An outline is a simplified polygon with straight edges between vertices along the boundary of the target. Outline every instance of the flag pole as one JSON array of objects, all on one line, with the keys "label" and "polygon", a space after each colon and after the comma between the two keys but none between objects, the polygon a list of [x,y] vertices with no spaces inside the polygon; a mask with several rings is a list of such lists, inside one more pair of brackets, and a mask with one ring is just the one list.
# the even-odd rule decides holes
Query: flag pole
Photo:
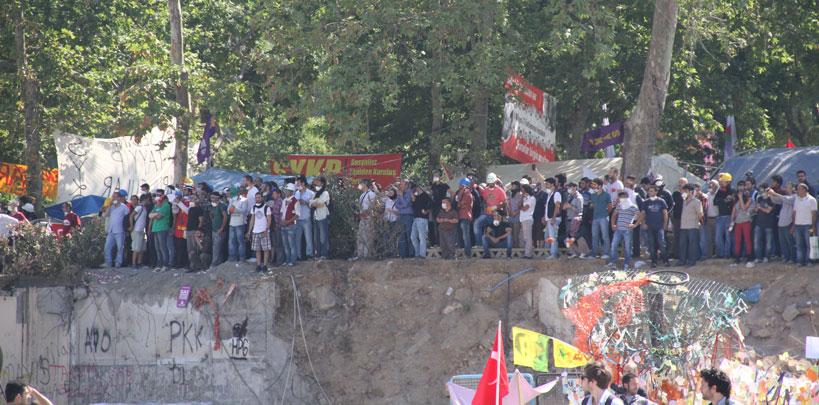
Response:
[{"label": "flag pole", "polygon": [[496,405],[501,405],[500,398],[500,369],[500,363],[502,356],[502,342],[500,332],[501,334],[501,321],[499,320],[498,324],[498,328],[496,336],[496,340],[498,343],[498,355],[496,361],[496,373],[497,381],[496,379],[495,402]]}]

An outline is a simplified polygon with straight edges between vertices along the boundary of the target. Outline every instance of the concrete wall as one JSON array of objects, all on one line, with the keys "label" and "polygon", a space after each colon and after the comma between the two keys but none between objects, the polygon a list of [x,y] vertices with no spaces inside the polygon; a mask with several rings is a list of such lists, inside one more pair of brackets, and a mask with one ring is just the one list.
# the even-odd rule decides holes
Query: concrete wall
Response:
[{"label": "concrete wall", "polygon": [[[0,297],[0,382],[17,379],[35,386],[59,404],[126,403],[273,403],[280,400],[287,375],[285,371],[291,349],[290,331],[285,342],[273,334],[279,292],[272,281],[238,286],[223,306],[224,295],[212,293],[220,316],[218,345],[214,330],[215,313],[209,305],[194,310],[192,302],[185,308],[177,308],[175,296],[166,289],[150,294],[137,294],[100,286],[91,290],[56,288],[19,289],[13,294]],[[314,403],[313,388],[302,379],[295,368],[289,384],[285,404]]]}]

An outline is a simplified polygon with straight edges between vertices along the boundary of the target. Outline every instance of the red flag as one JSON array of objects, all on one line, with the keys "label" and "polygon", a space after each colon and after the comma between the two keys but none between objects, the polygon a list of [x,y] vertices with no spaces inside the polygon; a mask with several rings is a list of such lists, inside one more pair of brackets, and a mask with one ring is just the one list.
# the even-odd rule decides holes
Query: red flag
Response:
[{"label": "red flag", "polygon": [[795,145],[792,141],[791,137],[789,135],[788,138],[787,142],[785,146],[787,148],[794,148],[795,146]]},{"label": "red flag", "polygon": [[503,399],[509,392],[509,384],[503,348],[503,342],[501,334],[501,327],[500,321],[490,357],[487,362],[472,401],[472,405],[500,405]]}]

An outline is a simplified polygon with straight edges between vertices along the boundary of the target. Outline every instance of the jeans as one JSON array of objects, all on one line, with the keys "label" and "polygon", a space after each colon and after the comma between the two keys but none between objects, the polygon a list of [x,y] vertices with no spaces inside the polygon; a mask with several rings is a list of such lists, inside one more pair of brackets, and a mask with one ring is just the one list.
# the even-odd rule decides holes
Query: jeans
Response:
[{"label": "jeans", "polygon": [[156,232],[152,233],[152,237],[153,237],[156,255],[156,261],[155,265],[158,267],[168,267],[172,264],[169,261],[168,238],[169,231],[164,231],[160,232]]},{"label": "jeans", "polygon": [[286,262],[291,265],[295,264],[298,254],[298,247],[297,236],[299,227],[296,223],[292,225],[282,227],[282,235],[285,258]]},{"label": "jeans", "polygon": [[460,231],[461,229],[462,242],[464,247],[464,251],[466,258],[471,258],[472,236],[472,228],[471,221],[463,219],[459,220]]},{"label": "jeans", "polygon": [[704,260],[708,257],[706,253],[707,251],[707,229],[704,224],[699,227],[699,251],[698,256],[699,260]]},{"label": "jeans", "polygon": [[729,215],[723,215],[716,218],[715,244],[716,250],[715,254],[722,258],[729,258],[731,255],[731,233],[729,230],[731,219]]},{"label": "jeans", "polygon": [[239,225],[237,226],[229,226],[229,247],[228,252],[229,260],[234,261],[245,261],[245,225]]},{"label": "jeans", "polygon": [[632,247],[632,229],[626,230],[615,230],[608,261],[608,263],[614,263],[619,256],[617,250],[617,249],[621,241],[623,242],[624,267],[628,267],[631,261]]},{"label": "jeans", "polygon": [[[545,244],[544,247],[549,246],[551,258],[558,258],[558,232],[561,222],[561,218],[554,218],[554,223],[550,220],[546,220]],[[550,244],[547,240],[551,237],[552,241]]]},{"label": "jeans", "polygon": [[166,239],[167,261],[167,267],[174,267],[176,258],[176,247],[174,235],[173,231],[168,231]]},{"label": "jeans", "polygon": [[608,217],[603,218],[597,218],[592,221],[592,255],[603,255],[607,254],[610,248],[609,233],[610,226]]},{"label": "jeans", "polygon": [[428,219],[424,218],[414,218],[411,236],[412,243],[416,257],[426,258],[426,254],[428,233]]},{"label": "jeans", "polygon": [[783,260],[796,262],[795,245],[794,236],[790,232],[790,226],[778,227],[780,249],[781,255]]},{"label": "jeans", "polygon": [[810,238],[810,233],[811,225],[796,225],[794,237],[795,237],[796,253],[796,263],[806,266],[809,260]]},{"label": "jeans", "polygon": [[213,231],[212,232],[212,253],[211,266],[215,267],[219,265],[224,262],[222,255],[222,247],[225,237],[225,233],[220,233],[218,229]]},{"label": "jeans", "polygon": [[[774,228],[764,228],[758,225],[756,225],[754,229],[754,249],[756,253],[756,259],[761,261],[764,257],[769,259],[773,257],[774,242],[773,238],[774,234]],[[763,241],[765,242],[764,249],[763,248]]]},{"label": "jeans", "polygon": [[403,258],[413,257],[414,255],[411,235],[413,227],[414,217],[412,214],[400,214],[400,222],[402,226],[401,232],[399,236],[399,255]]},{"label": "jeans", "polygon": [[704,255],[708,258],[718,256],[718,252],[715,248],[716,219],[718,217],[707,217],[705,226],[703,227],[705,230],[705,239],[701,244],[705,245]]},{"label": "jeans", "polygon": [[300,257],[302,249],[302,236],[304,236],[304,240],[306,240],[306,258],[309,259],[313,257],[314,252],[313,248],[312,221],[309,219],[298,219],[296,225],[296,232],[295,236],[297,244],[296,253],[296,258]]},{"label": "jeans", "polygon": [[524,257],[530,258],[533,257],[533,236],[532,232],[533,224],[533,219],[529,219],[521,222],[521,238],[524,248]]},{"label": "jeans", "polygon": [[276,224],[274,228],[271,233],[271,244],[273,255],[271,258],[271,262],[272,262],[279,266],[286,262],[285,248],[285,244],[283,243],[284,237],[284,233],[281,224]]},{"label": "jeans", "polygon": [[665,238],[665,232],[663,228],[658,229],[649,229],[646,231],[648,248],[651,258],[651,262],[656,265],[657,261],[657,251],[660,250],[660,259],[667,264],[668,260],[668,257]]},{"label": "jeans", "polygon": [[678,259],[681,264],[691,266],[695,265],[697,260],[700,256],[699,235],[701,230],[697,229],[680,229],[679,236],[680,240],[678,254]]},{"label": "jeans", "polygon": [[[124,258],[125,232],[120,232],[118,233],[108,233],[106,237],[104,257],[106,266],[112,266],[121,267],[123,263]],[[115,264],[111,252],[115,245],[116,247],[117,255]]]},{"label": "jeans", "polygon": [[317,238],[317,255],[322,258],[328,258],[330,249],[329,240],[329,217],[321,220],[316,220]]},{"label": "jeans", "polygon": [[483,251],[483,257],[487,258],[491,257],[489,251],[490,248],[507,248],[507,258],[512,258],[512,239],[511,234],[505,238],[496,243],[492,243],[492,242],[487,235],[484,235],[482,239]]},{"label": "jeans", "polygon": [[483,214],[473,222],[473,226],[474,242],[481,241],[484,234],[484,231],[487,226],[493,222],[494,218],[492,215]]}]

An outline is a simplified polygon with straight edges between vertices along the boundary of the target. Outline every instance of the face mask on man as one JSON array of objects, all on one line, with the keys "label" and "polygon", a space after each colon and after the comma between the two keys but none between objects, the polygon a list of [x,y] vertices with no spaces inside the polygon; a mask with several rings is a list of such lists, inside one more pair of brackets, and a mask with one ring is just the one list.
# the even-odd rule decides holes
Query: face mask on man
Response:
[{"label": "face mask on man", "polygon": [[493,223],[493,225],[497,227],[498,226],[500,225],[500,221],[498,220],[494,220]]},{"label": "face mask on man", "polygon": [[682,199],[685,200],[687,199],[689,194],[687,192],[683,192],[682,194],[681,192]]},{"label": "face mask on man", "polygon": [[216,207],[218,206],[218,202],[211,202],[212,207]]},{"label": "face mask on man", "polygon": [[442,207],[444,210],[448,210],[449,209],[449,205],[444,203],[443,205],[442,203]]},{"label": "face mask on man", "polygon": [[440,177],[438,176],[434,176],[433,178],[433,182],[436,183],[438,183],[440,181]]}]

